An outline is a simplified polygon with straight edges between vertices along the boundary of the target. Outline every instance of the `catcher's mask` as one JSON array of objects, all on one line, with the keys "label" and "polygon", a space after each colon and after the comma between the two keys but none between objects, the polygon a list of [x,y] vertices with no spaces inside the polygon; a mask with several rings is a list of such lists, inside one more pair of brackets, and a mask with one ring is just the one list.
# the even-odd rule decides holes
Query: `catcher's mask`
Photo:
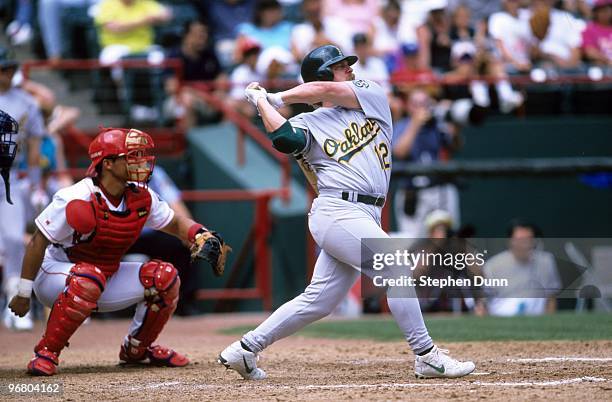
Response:
[{"label": "catcher's mask", "polygon": [[89,156],[92,161],[87,171],[87,175],[91,177],[96,177],[97,173],[96,168],[104,159],[113,158],[125,157],[126,161],[129,180],[142,185],[147,184],[154,168],[155,160],[155,156],[149,154],[154,147],[154,143],[151,137],[146,133],[136,129],[110,128],[99,133],[89,146]]},{"label": "catcher's mask", "polygon": [[308,53],[303,60],[301,66],[301,74],[304,82],[319,81],[333,81],[333,72],[330,66],[345,60],[351,65],[355,64],[358,60],[358,57],[351,55],[346,57],[338,47],[331,45],[325,45],[317,48]]},{"label": "catcher's mask", "polygon": [[8,114],[0,109],[0,174],[4,181],[7,202],[12,203],[10,196],[10,191],[9,172],[15,158],[17,149],[16,137],[18,133],[19,129],[18,123]]}]

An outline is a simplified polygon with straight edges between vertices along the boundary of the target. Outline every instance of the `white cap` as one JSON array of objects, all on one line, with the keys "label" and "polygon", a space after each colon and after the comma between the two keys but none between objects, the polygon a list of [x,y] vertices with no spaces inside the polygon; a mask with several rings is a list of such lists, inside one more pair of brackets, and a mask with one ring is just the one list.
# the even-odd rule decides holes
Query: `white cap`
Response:
[{"label": "white cap", "polygon": [[444,210],[439,209],[433,211],[426,215],[424,223],[428,231],[429,231],[439,224],[444,224],[448,226],[448,227],[452,227],[453,223],[452,217],[451,217],[450,213]]},{"label": "white cap", "polygon": [[427,3],[429,10],[433,10],[444,9],[448,7],[448,0],[428,0]]},{"label": "white cap", "polygon": [[260,54],[257,63],[256,67],[256,71],[260,74],[265,75],[269,67],[273,60],[275,60],[279,63],[286,65],[288,65],[294,62],[293,55],[287,50],[283,48],[278,46],[274,46],[266,49]]},{"label": "white cap", "polygon": [[451,49],[451,55],[453,59],[458,59],[465,55],[469,55],[473,57],[477,51],[476,46],[472,42],[466,41],[461,41],[454,43]]}]

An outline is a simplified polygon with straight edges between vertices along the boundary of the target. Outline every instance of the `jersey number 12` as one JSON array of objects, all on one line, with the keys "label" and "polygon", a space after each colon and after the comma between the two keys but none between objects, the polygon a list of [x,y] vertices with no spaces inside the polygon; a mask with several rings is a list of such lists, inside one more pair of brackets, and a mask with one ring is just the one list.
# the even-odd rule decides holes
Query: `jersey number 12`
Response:
[{"label": "jersey number 12", "polygon": [[386,170],[390,168],[390,164],[388,161],[389,152],[388,147],[384,142],[374,146],[374,148],[380,163],[382,170]]}]

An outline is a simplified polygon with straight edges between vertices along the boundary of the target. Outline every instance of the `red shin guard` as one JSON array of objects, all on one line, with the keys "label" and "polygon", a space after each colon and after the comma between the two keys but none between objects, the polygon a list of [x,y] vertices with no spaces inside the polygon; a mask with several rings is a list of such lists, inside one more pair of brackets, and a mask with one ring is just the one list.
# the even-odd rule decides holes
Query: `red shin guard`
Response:
[{"label": "red shin guard", "polygon": [[101,270],[91,264],[77,263],[71,270],[66,282],[66,289],[59,296],[55,302],[48,320],[46,329],[42,339],[35,348],[35,352],[45,349],[58,355],[67,344],[69,339],[76,330],[97,306],[97,301],[102,293],[106,284],[106,279]]},{"label": "red shin guard", "polygon": [[130,334],[124,352],[129,360],[139,360],[145,358],[147,348],[153,343],[175,310],[177,305],[180,285],[180,279],[177,271],[172,264],[157,260],[152,260],[142,265],[140,269],[140,280],[145,289],[145,300],[147,307],[141,326]]}]

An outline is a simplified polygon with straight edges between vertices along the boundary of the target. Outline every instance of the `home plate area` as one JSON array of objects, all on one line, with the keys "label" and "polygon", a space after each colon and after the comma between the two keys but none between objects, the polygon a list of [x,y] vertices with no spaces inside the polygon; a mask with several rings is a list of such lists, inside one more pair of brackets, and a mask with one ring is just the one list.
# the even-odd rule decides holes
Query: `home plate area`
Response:
[{"label": "home plate area", "polygon": [[[184,400],[400,400],[405,399],[428,400],[489,398],[511,400],[612,400],[612,340],[566,341],[440,342],[440,346],[449,349],[454,357],[473,360],[478,368],[474,373],[464,378],[449,380],[444,379],[416,380],[413,373],[413,355],[402,341],[382,342],[363,340],[329,339],[295,336],[278,342],[262,354],[259,365],[267,371],[268,379],[259,382],[245,381],[238,374],[216,363],[217,354],[237,337],[219,332],[224,328],[257,323],[261,316],[245,315],[220,315],[192,318],[174,318],[159,342],[187,354],[192,362],[188,367],[176,369],[119,366],[117,357],[121,340],[129,323],[123,320],[103,321],[95,320],[81,328],[61,357],[59,375],[49,378],[33,378],[25,375],[25,367],[42,328],[39,323],[33,333],[15,333],[0,329],[5,351],[0,357],[0,383],[5,391],[7,383],[62,383],[64,394],[49,399],[87,400],[130,399],[146,397],[151,400],[179,399]],[[8,395],[4,392],[2,398],[22,398],[24,395]]]}]

